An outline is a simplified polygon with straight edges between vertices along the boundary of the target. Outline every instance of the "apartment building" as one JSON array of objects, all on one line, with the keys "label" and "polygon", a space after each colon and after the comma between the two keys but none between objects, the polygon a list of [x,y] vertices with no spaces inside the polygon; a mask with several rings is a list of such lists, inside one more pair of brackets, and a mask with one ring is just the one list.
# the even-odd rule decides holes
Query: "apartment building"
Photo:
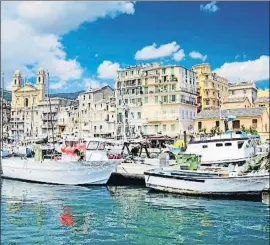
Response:
[{"label": "apartment building", "polygon": [[[116,91],[115,95],[117,111],[117,123],[116,130],[118,136],[122,136],[125,131],[129,137],[137,135],[141,132],[145,134],[156,134],[161,133],[171,136],[175,136],[188,130],[192,129],[193,119],[196,115],[196,74],[192,71],[181,66],[173,65],[169,65],[163,66],[158,63],[153,63],[127,67],[119,71],[115,84]],[[127,127],[124,131],[124,125]]]},{"label": "apartment building", "polygon": [[79,106],[79,129],[81,136],[86,137],[113,137],[115,130],[115,108],[114,93],[114,89],[107,85],[96,89],[91,89],[91,88],[87,91],[82,93],[78,96]]},{"label": "apartment building", "polygon": [[228,92],[228,97],[230,98],[243,97],[247,97],[251,103],[253,105],[257,97],[257,90],[255,82],[251,81],[239,81],[234,83],[229,83]]},{"label": "apartment building", "polygon": [[58,114],[57,129],[57,135],[59,136],[63,136],[64,134],[69,135],[74,135],[79,136],[79,102],[78,100],[74,100],[69,102],[71,103],[69,104],[61,107]]},{"label": "apartment building", "polygon": [[[0,120],[0,127],[4,130],[2,131],[3,137],[8,137],[10,132],[10,123],[9,125],[11,114],[11,106],[9,102],[3,98],[1,96],[2,103],[1,114],[2,120]],[[2,124],[3,122],[3,126]]]},{"label": "apartment building", "polygon": [[198,77],[197,84],[198,106],[198,112],[205,109],[215,109],[219,108],[221,103],[226,100],[226,99],[228,95],[228,81],[226,78],[219,76],[215,73],[212,72],[211,69],[210,65],[206,63],[196,65],[192,67],[192,69],[196,73]]}]

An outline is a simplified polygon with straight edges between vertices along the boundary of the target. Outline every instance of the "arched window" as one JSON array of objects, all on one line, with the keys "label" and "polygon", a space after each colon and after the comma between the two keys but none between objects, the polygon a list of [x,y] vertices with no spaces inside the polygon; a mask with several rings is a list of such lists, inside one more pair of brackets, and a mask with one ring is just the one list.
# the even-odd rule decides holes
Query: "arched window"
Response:
[{"label": "arched window", "polygon": [[17,83],[17,79],[15,79],[14,82],[15,86]]},{"label": "arched window", "polygon": [[28,107],[28,98],[26,98],[25,101],[25,107]]},{"label": "arched window", "polygon": [[38,77],[38,81],[40,84],[41,79],[42,78]]}]

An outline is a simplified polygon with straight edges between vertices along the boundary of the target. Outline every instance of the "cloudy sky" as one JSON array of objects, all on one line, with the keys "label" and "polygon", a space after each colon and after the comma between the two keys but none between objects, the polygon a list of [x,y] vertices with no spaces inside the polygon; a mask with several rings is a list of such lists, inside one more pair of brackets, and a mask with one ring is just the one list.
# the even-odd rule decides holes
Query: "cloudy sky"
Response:
[{"label": "cloudy sky", "polygon": [[50,85],[52,92],[66,92],[86,89],[90,86],[95,87],[105,84],[113,84],[117,69],[130,65],[158,61],[164,64],[179,64],[189,68],[193,65],[207,61],[215,72],[233,81],[240,79],[258,81],[258,85],[262,87],[269,87],[269,2],[128,2],[9,2],[1,2],[1,63],[6,83],[10,84],[14,70],[19,69],[24,77],[33,83],[36,70],[41,66],[50,72]]}]

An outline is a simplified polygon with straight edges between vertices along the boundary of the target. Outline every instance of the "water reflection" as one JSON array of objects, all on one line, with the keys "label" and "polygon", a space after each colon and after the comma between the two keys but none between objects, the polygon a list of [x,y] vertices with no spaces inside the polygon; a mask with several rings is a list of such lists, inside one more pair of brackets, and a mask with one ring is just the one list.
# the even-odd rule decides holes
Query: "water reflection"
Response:
[{"label": "water reflection", "polygon": [[268,218],[269,207],[261,203],[238,201],[215,200],[200,198],[175,196],[170,194],[152,193],[145,188],[119,187],[75,187],[44,185],[13,181],[4,179],[2,186],[2,236],[3,244],[81,244],[153,244],[157,245],[172,244],[268,244],[269,223]]}]

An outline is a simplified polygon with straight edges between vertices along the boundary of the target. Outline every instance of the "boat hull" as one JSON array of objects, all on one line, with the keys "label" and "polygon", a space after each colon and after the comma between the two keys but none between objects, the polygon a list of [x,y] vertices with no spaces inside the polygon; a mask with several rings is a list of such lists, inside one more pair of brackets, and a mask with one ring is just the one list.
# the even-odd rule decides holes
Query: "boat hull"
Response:
[{"label": "boat hull", "polygon": [[163,176],[158,174],[150,173],[145,172],[145,178],[146,186],[153,189],[174,193],[196,195],[256,195],[260,194],[269,181],[269,175],[246,176],[232,177],[213,177],[209,178],[181,176],[174,176],[163,174]]},{"label": "boat hull", "polygon": [[21,180],[34,182],[54,184],[73,185],[101,185],[106,184],[111,175],[116,169],[116,164],[114,161],[94,162],[67,162],[46,160],[43,162],[37,162],[33,159],[10,158],[6,159],[2,159],[2,166],[3,172],[2,177],[4,178]]}]

